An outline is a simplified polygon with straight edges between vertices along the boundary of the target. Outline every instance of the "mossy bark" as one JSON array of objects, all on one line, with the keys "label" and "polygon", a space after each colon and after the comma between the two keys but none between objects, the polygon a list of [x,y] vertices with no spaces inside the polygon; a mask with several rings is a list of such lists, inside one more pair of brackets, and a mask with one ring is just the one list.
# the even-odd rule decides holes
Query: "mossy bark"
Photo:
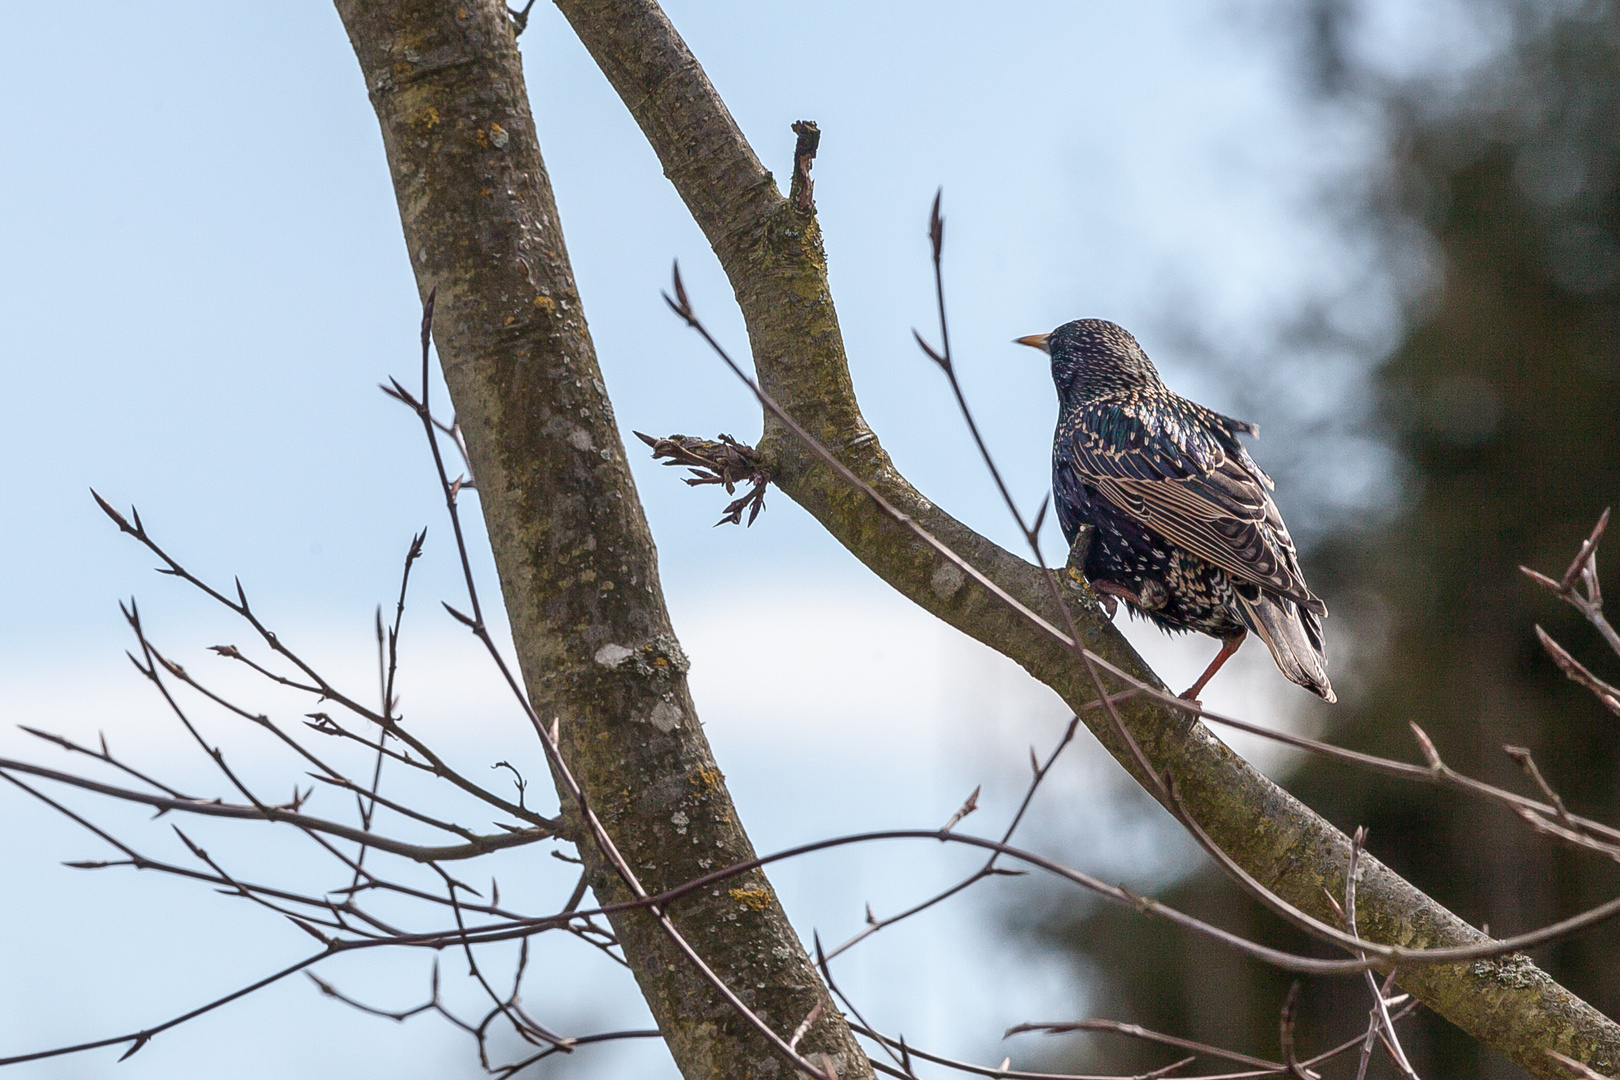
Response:
[{"label": "mossy bark", "polygon": [[[896,470],[858,409],[826,274],[826,261],[814,212],[782,197],[696,61],[660,9],[650,0],[556,0],[560,8],[630,110],[725,268],[745,318],[760,384],[781,406],[883,496],[1029,607],[1062,625],[1038,568],[1003,550],[929,503]],[[1260,881],[1299,908],[1333,922],[1323,891],[1342,897],[1349,838],[1235,755],[1201,724],[1146,699],[1123,706],[1124,719],[1156,769],[1172,771],[1185,804],[1214,840]],[[1075,658],[889,519],[768,417],[760,449],[770,459],[778,486],[812,513],[836,538],[891,586],[947,622],[1016,661],[1078,709],[1095,697],[1089,676]],[[1567,1076],[1542,1051],[1553,1048],[1608,1072],[1620,1067],[1620,1028],[1521,957],[1509,961],[1420,968],[1401,973],[1400,984],[1430,1007],[1539,1077]],[[1468,945],[1487,939],[1376,860],[1363,857],[1358,906],[1360,928],[1370,939],[1414,947]],[[1159,681],[1092,603],[1076,598],[1072,609],[1085,646],[1141,679]],[[1094,733],[1133,775],[1138,767],[1106,719],[1094,711],[1085,714]]]},{"label": "mossy bark", "polygon": [[[467,443],[524,681],[541,720],[559,719],[564,756],[600,818],[646,888],[654,893],[754,855],[699,723],[659,585],[655,553],[595,358],[536,135],[511,21],[501,0],[337,0],[382,130],[410,257],[421,294],[437,288],[435,343]],[[673,920],[746,1003],[785,1037],[821,1002],[824,1015],[800,1043],[801,1053],[829,1053],[841,1077],[870,1077],[870,1068],[811,964],[763,874],[756,872],[672,905]],[[612,918],[624,952],[679,1067],[689,1079],[781,1077],[787,1066],[674,948],[649,915],[636,911]],[[593,889],[602,902],[629,899],[629,892],[592,844],[581,844]]]}]

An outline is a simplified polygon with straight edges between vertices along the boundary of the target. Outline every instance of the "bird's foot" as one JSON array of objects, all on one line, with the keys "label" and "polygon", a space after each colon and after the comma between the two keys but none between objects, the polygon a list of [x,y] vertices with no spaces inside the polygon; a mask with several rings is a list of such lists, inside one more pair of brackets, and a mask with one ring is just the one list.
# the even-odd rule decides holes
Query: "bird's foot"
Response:
[{"label": "bird's foot", "polygon": [[1091,583],[1099,601],[1111,620],[1117,611],[1117,598],[1139,607],[1141,603],[1136,593],[1125,587],[1112,582],[1098,580]]},{"label": "bird's foot", "polygon": [[1178,696],[1178,699],[1187,702],[1195,708],[1202,711],[1204,707],[1202,701],[1194,695],[1202,688],[1196,685]]}]

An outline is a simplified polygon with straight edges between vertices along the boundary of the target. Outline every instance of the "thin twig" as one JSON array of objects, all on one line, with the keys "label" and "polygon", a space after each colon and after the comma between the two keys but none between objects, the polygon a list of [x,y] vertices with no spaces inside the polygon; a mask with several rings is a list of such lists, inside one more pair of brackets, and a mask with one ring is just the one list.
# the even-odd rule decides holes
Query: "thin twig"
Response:
[{"label": "thin twig", "polygon": [[418,845],[367,833],[358,828],[265,804],[247,805],[173,798],[125,789],[20,761],[0,758],[0,776],[10,771],[30,774],[125,801],[143,804],[165,811],[177,811],[206,816],[287,823],[301,828],[367,844],[378,849],[423,863],[464,859],[491,851],[521,846],[556,835],[549,829],[531,828],[483,836],[472,834],[466,844],[445,846]]},{"label": "thin twig", "polygon": [[[1363,973],[1373,997],[1373,1010],[1381,1026],[1383,1038],[1397,1066],[1409,1080],[1419,1080],[1399,1040],[1389,1013],[1385,993],[1371,969]],[[1346,869],[1344,916],[1347,928],[1352,937],[1358,937],[1356,897],[1360,857],[1367,837],[1365,826],[1358,826],[1352,838],[1351,849]],[[1386,985],[1392,984],[1396,974],[1392,969],[1387,976]]]},{"label": "thin twig", "polygon": [[1295,1008],[1303,984],[1298,980],[1294,980],[1285,998],[1279,1014],[1279,1038],[1281,1051],[1289,1074],[1300,1080],[1312,1080],[1296,1057],[1294,1042],[1294,1026]]}]

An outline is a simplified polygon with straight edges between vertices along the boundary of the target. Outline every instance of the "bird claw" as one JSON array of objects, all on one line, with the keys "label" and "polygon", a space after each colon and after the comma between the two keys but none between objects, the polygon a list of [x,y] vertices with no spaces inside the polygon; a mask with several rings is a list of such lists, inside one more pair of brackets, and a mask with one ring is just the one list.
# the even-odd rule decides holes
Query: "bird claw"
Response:
[{"label": "bird claw", "polygon": [[1140,608],[1141,605],[1137,595],[1125,587],[1109,581],[1096,581],[1091,583],[1095,594],[1110,619],[1114,617],[1118,606],[1117,602],[1120,598]]}]

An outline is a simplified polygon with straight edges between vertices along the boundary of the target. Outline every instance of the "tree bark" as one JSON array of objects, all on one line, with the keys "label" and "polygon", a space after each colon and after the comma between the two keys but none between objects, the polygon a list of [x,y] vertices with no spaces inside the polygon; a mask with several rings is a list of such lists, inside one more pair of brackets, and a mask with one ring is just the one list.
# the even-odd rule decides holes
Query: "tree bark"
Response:
[{"label": "tree bark", "polygon": [[[559,718],[564,757],[611,836],[649,892],[657,892],[754,855],[698,721],[685,677],[688,664],[671,629],[658,581],[656,557],[590,340],[537,138],[511,21],[501,0],[337,0],[380,123],[410,258],[422,296],[437,288],[435,342],[466,441],[524,681],[541,721]],[[823,1016],[799,1044],[802,1054],[828,1053],[841,1077],[870,1077],[870,1067],[827,993],[762,872],[673,904],[672,918],[711,966],[755,1012],[786,1037],[820,1002]],[[677,951],[645,911],[612,918],[624,952],[680,1070],[688,1079],[782,1076],[784,1062]],[[630,899],[630,892],[592,844],[580,842],[595,894],[603,902]]]},{"label": "tree bark", "polygon": [[[879,493],[1027,606],[1062,625],[1038,568],[1005,551],[933,506],[898,473],[858,410],[826,273],[826,260],[813,207],[784,199],[677,32],[653,0],[556,0],[560,8],[636,119],[673,183],[721,261],[745,318],[760,384],[782,407]],[[1294,905],[1328,922],[1337,922],[1323,895],[1343,896],[1349,838],[1265,777],[1185,714],[1140,697],[1122,707],[1127,725],[1157,771],[1173,773],[1186,807],[1211,837],[1253,876]],[[1089,676],[1075,658],[875,508],[768,416],[760,449],[769,459],[776,482],[880,577],[925,609],[1014,660],[1078,709],[1096,697]],[[1430,1007],[1538,1077],[1565,1076],[1543,1051],[1552,1048],[1610,1072],[1620,1067],[1620,1028],[1522,957],[1403,971],[1399,983]],[[1417,948],[1475,944],[1487,938],[1374,859],[1363,857],[1358,906],[1360,931],[1369,939]],[[1159,682],[1092,602],[1078,600],[1072,610],[1085,646],[1136,677]],[[1147,780],[1110,724],[1096,710],[1085,714],[1094,733],[1139,781]]]}]

